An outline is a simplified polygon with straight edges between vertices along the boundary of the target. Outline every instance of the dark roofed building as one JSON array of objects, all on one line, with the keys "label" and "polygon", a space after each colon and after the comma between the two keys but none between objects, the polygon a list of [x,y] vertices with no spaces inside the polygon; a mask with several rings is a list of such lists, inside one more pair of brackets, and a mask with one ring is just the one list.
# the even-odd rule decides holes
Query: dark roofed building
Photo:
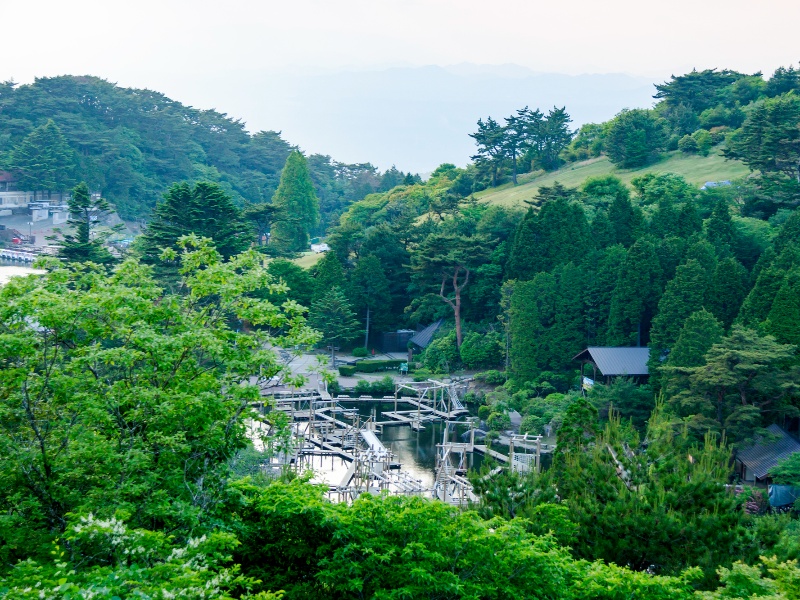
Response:
[{"label": "dark roofed building", "polygon": [[738,451],[735,459],[737,472],[743,481],[756,483],[767,479],[769,470],[776,466],[778,462],[800,451],[800,443],[792,437],[778,425],[772,424],[767,429],[772,439],[761,439],[753,445]]},{"label": "dark roofed building", "polygon": [[646,380],[649,375],[648,363],[650,354],[649,348],[645,347],[590,347],[576,355],[573,359],[581,362],[581,375],[584,376],[584,368],[588,365],[592,366],[592,379],[596,380],[598,375],[605,377],[607,382],[614,377],[632,377],[640,381]]},{"label": "dark roofed building", "polygon": [[409,342],[417,346],[422,349],[425,349],[431,342],[435,333],[440,327],[443,321],[440,318],[439,320],[426,327],[412,336]]}]

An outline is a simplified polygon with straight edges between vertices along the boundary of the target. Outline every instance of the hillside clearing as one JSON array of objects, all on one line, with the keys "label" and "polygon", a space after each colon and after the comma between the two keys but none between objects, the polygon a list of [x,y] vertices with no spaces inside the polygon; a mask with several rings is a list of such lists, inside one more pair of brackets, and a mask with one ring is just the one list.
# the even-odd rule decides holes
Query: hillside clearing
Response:
[{"label": "hillside clearing", "polygon": [[[643,168],[630,170],[618,169],[605,157],[593,159],[569,165],[557,171],[538,176],[516,186],[508,184],[474,194],[479,200],[499,205],[510,206],[518,205],[535,197],[539,187],[551,185],[557,181],[567,187],[579,187],[588,177],[613,174],[629,185],[632,179],[647,173],[674,173],[682,176],[689,182],[699,186],[708,181],[716,181],[736,179],[748,175],[749,170],[742,162],[724,159],[717,151],[705,157],[673,152],[660,162]],[[520,181],[524,181],[524,177],[519,177]]]}]

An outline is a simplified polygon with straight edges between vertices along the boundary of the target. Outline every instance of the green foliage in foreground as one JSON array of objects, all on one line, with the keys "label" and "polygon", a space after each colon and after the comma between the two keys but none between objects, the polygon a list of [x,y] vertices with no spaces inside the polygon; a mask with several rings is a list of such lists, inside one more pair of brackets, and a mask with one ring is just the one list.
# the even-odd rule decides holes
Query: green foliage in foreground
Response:
[{"label": "green foliage in foreground", "polygon": [[190,535],[224,491],[228,461],[246,442],[244,419],[251,418],[250,403],[261,401],[258,384],[241,384],[257,372],[267,379],[282,371],[271,351],[264,350],[268,335],[238,333],[229,325],[239,319],[285,331],[285,336],[270,342],[291,345],[316,341],[316,336],[306,327],[297,306],[278,308],[268,302],[248,297],[255,290],[275,287],[256,253],[242,254],[227,262],[204,239],[182,238],[181,272],[188,293],[168,296],[153,280],[151,269],[129,259],[108,276],[100,265],[45,263],[52,271],[41,277],[14,278],[0,290],[0,563],[13,564],[17,559],[46,556],[51,540],[65,531],[70,514],[93,513],[104,519],[115,515],[135,527]]},{"label": "green foliage in foreground", "polygon": [[530,522],[523,519],[508,521],[499,518],[484,520],[477,514],[418,498],[361,496],[351,507],[324,502],[321,490],[298,482],[273,484],[264,489],[239,484],[240,497],[234,511],[240,516],[236,529],[242,544],[233,555],[242,564],[243,572],[287,591],[286,598],[381,598],[388,599],[621,598],[639,597],[673,599],[692,597],[692,571],[682,578],[656,577],[598,563],[575,560],[549,536],[541,537],[529,532]]}]

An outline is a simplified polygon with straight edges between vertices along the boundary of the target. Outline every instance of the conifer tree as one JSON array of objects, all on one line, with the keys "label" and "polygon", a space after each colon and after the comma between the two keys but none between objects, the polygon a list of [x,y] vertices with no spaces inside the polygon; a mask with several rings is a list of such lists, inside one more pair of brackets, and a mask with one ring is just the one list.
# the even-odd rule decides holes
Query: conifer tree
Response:
[{"label": "conifer tree", "polygon": [[614,290],[623,264],[626,256],[626,250],[620,245],[615,245],[587,255],[584,268],[586,280],[583,295],[586,323],[587,345],[594,346],[602,346],[608,344],[608,330],[609,308]]},{"label": "conifer tree", "polygon": [[[101,220],[113,210],[105,199],[92,197],[86,184],[82,182],[73,189],[68,203],[69,209],[68,225],[73,229],[73,233],[65,234],[60,242],[59,256],[70,262],[94,262],[100,264],[111,264],[115,259],[105,247],[104,243],[115,231],[119,231],[121,227],[117,226],[99,234],[93,231]],[[59,229],[55,233],[61,233]]]},{"label": "conifer tree", "polygon": [[60,129],[50,118],[46,123],[38,127],[25,137],[19,145],[12,151],[10,159],[10,168],[16,174],[18,186],[23,189],[37,191],[65,191],[75,184],[74,173],[76,162],[75,154],[68,144]]},{"label": "conifer tree", "polygon": [[778,341],[782,343],[792,344],[800,346],[800,270],[796,269],[786,275],[780,288],[776,294],[765,324],[765,329],[770,333],[775,336]]},{"label": "conifer tree", "polygon": [[141,238],[142,257],[144,262],[158,265],[157,271],[161,271],[164,276],[175,276],[176,265],[169,265],[161,262],[161,252],[167,248],[175,248],[179,238],[193,233],[200,237],[211,238],[218,252],[224,257],[228,258],[245,250],[250,245],[252,238],[252,230],[242,219],[239,211],[228,194],[216,183],[200,182],[193,185],[186,182],[173,185],[164,195],[163,200],[157,204],[152,218]]},{"label": "conifer tree", "polygon": [[783,284],[787,272],[800,266],[800,244],[790,244],[766,267],[761,270],[753,287],[750,291],[742,304],[737,320],[741,324],[747,327],[755,328],[766,320],[776,297]]},{"label": "conifer tree", "polygon": [[342,289],[335,285],[320,297],[312,302],[309,314],[309,325],[320,332],[322,336],[323,343],[331,347],[332,361],[332,366],[335,367],[335,350],[337,346],[341,347],[358,337],[361,331],[358,321],[350,303]]},{"label": "conifer tree", "polygon": [[270,242],[283,251],[298,252],[306,250],[308,246],[309,232],[317,225],[319,218],[319,202],[311,180],[306,160],[300,152],[294,151],[288,157],[282,172],[279,186],[272,200],[275,209],[285,215],[285,219],[275,222],[272,227]]},{"label": "conifer tree", "polygon": [[736,231],[732,221],[727,202],[724,198],[719,198],[713,208],[711,216],[706,225],[707,236],[718,252],[727,246],[728,248],[732,248],[736,235]]},{"label": "conifer tree", "polygon": [[322,258],[313,268],[313,300],[318,299],[325,295],[329,290],[336,286],[343,290],[347,288],[347,282],[343,266],[335,252],[326,252]]},{"label": "conifer tree", "polygon": [[723,327],[711,312],[701,309],[691,314],[685,321],[678,337],[669,354],[667,361],[667,367],[692,367],[701,366],[704,362],[704,356],[713,345],[721,340],[724,334]]},{"label": "conifer tree", "polygon": [[583,291],[586,285],[582,270],[573,263],[569,263],[556,269],[554,273],[557,279],[557,296],[555,308],[555,321],[553,329],[550,333],[552,352],[547,366],[558,369],[569,368],[572,358],[586,347],[586,316],[583,301]]},{"label": "conifer tree", "polygon": [[663,274],[653,242],[647,238],[641,238],[629,249],[611,300],[609,322],[609,342],[613,345],[641,345],[645,343],[652,319],[656,311],[663,286]]},{"label": "conifer tree", "polygon": [[531,208],[520,223],[516,231],[509,259],[508,268],[509,277],[521,280],[528,280],[540,272],[551,271],[554,267],[581,258],[589,248],[589,226],[582,208],[578,205],[560,197],[545,204],[537,213]]},{"label": "conifer tree", "polygon": [[606,211],[598,211],[591,225],[591,233],[592,239],[596,248],[601,249],[614,245],[615,241],[615,233]]},{"label": "conifer tree", "polygon": [[365,313],[365,330],[364,347],[368,347],[370,327],[382,327],[388,324],[390,318],[391,298],[389,282],[385,274],[380,261],[375,255],[368,255],[361,258],[356,265],[351,276],[351,294],[354,300],[354,305],[359,312]]},{"label": "conifer tree", "polygon": [[714,272],[706,302],[707,307],[721,323],[725,329],[729,328],[735,319],[748,292],[748,272],[734,257],[730,257],[720,260]]},{"label": "conifer tree", "polygon": [[683,238],[687,238],[696,233],[702,231],[702,220],[696,205],[693,200],[688,199],[681,208],[678,217],[678,228],[677,235]]},{"label": "conifer tree", "polygon": [[608,216],[615,234],[615,243],[621,244],[626,247],[630,247],[636,240],[639,236],[643,220],[640,210],[633,206],[629,198],[625,196],[617,195],[614,198],[609,208]]},{"label": "conifer tree", "polygon": [[664,353],[670,349],[676,340],[684,323],[689,316],[703,307],[703,302],[707,285],[707,274],[697,260],[692,259],[685,264],[678,267],[675,277],[667,283],[664,293],[658,305],[658,313],[654,319],[650,338],[651,354],[651,360],[657,365]]},{"label": "conifer tree", "polygon": [[516,281],[511,299],[510,320],[511,367],[513,378],[520,383],[534,380],[545,367],[551,354],[550,345],[550,336],[555,319],[557,295],[557,283],[555,277],[548,273],[539,273],[532,281]]}]

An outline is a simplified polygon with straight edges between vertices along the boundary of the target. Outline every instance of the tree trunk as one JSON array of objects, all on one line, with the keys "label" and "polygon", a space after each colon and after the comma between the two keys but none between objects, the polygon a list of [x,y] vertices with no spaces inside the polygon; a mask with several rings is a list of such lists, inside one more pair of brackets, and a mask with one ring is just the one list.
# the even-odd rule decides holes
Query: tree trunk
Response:
[{"label": "tree trunk", "polygon": [[367,306],[366,323],[365,336],[364,347],[368,349],[368,344],[370,324],[370,309],[369,305]]},{"label": "tree trunk", "polygon": [[462,343],[462,331],[460,315],[460,307],[461,301],[460,288],[456,287],[455,299],[454,308],[454,316],[456,333],[457,341],[457,348],[460,350]]},{"label": "tree trunk", "polygon": [[517,162],[516,155],[515,153],[512,157],[512,180],[514,185],[517,185]]}]

